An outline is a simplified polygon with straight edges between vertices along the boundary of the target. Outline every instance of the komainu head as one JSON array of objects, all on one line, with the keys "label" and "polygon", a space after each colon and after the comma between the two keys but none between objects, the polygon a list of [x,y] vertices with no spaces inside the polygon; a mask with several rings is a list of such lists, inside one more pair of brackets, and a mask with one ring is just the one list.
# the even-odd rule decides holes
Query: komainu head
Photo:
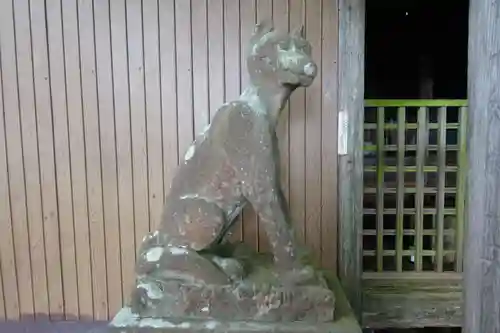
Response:
[{"label": "komainu head", "polygon": [[256,26],[250,42],[247,59],[247,64],[251,80],[255,85],[270,84],[285,86],[294,89],[299,86],[306,87],[312,83],[317,73],[317,67],[311,56],[311,44],[303,37],[303,26],[298,27],[289,33],[275,30],[269,21],[264,21],[256,25]]}]

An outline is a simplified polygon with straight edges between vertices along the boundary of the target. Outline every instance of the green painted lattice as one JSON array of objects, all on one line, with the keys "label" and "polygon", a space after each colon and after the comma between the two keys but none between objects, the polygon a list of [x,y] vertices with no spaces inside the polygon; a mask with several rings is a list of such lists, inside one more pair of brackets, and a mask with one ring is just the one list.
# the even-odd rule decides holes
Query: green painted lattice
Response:
[{"label": "green painted lattice", "polygon": [[410,271],[461,272],[463,256],[466,147],[466,131],[467,100],[365,100],[364,149],[364,179],[363,266],[365,272]]}]

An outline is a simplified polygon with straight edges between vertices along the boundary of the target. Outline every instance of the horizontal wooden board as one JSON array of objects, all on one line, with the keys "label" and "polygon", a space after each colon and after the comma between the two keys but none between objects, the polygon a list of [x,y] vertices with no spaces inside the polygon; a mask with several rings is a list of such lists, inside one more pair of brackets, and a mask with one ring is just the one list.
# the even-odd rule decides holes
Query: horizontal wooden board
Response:
[{"label": "horizontal wooden board", "polygon": [[362,280],[363,300],[363,326],[373,328],[389,328],[436,327],[462,326],[462,281],[461,274],[455,273],[387,273],[380,274],[374,273],[365,273]]}]

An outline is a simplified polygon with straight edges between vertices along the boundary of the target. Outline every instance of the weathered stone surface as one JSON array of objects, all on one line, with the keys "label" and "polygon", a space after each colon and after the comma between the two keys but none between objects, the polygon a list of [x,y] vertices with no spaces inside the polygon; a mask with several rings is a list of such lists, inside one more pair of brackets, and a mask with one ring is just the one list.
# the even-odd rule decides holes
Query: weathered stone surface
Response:
[{"label": "weathered stone surface", "polygon": [[[211,254],[202,254],[206,257],[211,259],[218,258],[220,262],[231,260],[231,264],[237,263],[242,271],[248,271],[244,278],[227,284],[205,283],[181,281],[165,278],[163,269],[148,271],[148,275],[139,276],[136,291],[135,299],[140,301],[134,303],[132,311],[144,317],[161,318],[166,316],[173,317],[196,318],[215,318],[227,320],[248,320],[274,322],[295,321],[302,321],[315,323],[333,321],[335,299],[333,293],[328,287],[323,277],[307,265],[301,272],[280,272],[276,270],[272,258],[261,254],[253,253],[243,244],[233,247],[228,243],[221,249],[214,249]],[[233,257],[226,257],[218,256],[224,251],[228,252]]]},{"label": "weathered stone surface", "polygon": [[343,319],[336,322],[324,323],[312,323],[296,322],[276,323],[237,321],[204,320],[172,318],[156,319],[146,318],[130,317],[129,309],[125,308],[117,315],[118,320],[122,314],[129,320],[122,322],[117,322],[109,332],[132,333],[227,333],[321,333],[362,333],[361,329],[354,319],[350,318]]},{"label": "weathered stone surface", "polygon": [[[311,57],[311,46],[302,36],[302,29],[296,29],[290,34],[276,31],[266,22],[257,26],[250,41],[247,63],[251,84],[238,99],[222,106],[216,113],[211,125],[199,135],[187,151],[185,157],[173,179],[163,212],[162,223],[157,230],[145,236],[138,254],[136,269],[136,283],[129,306],[113,321],[123,323],[128,312],[130,323],[143,322],[165,322],[166,318],[177,321],[192,320],[205,323],[215,320],[221,322],[251,321],[257,323],[299,322],[306,323],[330,322],[334,319],[335,297],[320,274],[304,261],[290,225],[279,185],[278,151],[275,128],[280,112],[296,87],[307,87],[314,81],[317,69]],[[257,213],[271,245],[272,254],[269,261],[241,246],[235,247],[225,242],[228,231],[243,207],[250,203]]]},{"label": "weathered stone surface", "polygon": [[362,333],[361,327],[357,322],[354,316],[337,278],[333,276],[329,276],[328,281],[331,289],[337,297],[338,301],[338,305],[335,311],[336,320],[329,322],[310,322],[300,321],[270,322],[229,319],[217,319],[211,318],[205,319],[182,317],[145,318],[133,313],[130,308],[124,308],[116,315],[109,329],[109,332],[132,333],[203,333],[207,332],[218,333],[255,333],[259,332],[266,333],[272,332],[279,333]]}]

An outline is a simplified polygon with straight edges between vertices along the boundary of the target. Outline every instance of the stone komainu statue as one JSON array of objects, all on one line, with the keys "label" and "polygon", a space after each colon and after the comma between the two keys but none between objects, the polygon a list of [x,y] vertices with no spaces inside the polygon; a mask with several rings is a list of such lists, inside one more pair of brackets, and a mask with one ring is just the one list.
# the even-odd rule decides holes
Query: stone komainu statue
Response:
[{"label": "stone komainu statue", "polygon": [[[247,63],[251,83],[238,99],[225,104],[218,109],[211,124],[196,139],[186,152],[184,159],[172,181],[159,228],[146,236],[139,250],[136,271],[136,282],[129,309],[131,315],[152,318],[176,318],[181,317],[265,321],[329,321],[333,319],[334,295],[326,286],[325,280],[310,266],[302,264],[297,253],[298,249],[284,206],[279,185],[278,168],[278,151],[275,129],[280,113],[292,92],[298,87],[308,87],[316,77],[317,67],[311,57],[311,46],[303,37],[301,28],[294,30],[291,34],[275,31],[268,21],[257,25],[249,44]],[[222,255],[213,249],[224,248],[224,236],[246,204],[251,204],[259,216],[272,248],[273,260],[265,263],[245,256],[239,259],[237,249],[230,254]],[[121,319],[117,315],[115,325]]]}]

